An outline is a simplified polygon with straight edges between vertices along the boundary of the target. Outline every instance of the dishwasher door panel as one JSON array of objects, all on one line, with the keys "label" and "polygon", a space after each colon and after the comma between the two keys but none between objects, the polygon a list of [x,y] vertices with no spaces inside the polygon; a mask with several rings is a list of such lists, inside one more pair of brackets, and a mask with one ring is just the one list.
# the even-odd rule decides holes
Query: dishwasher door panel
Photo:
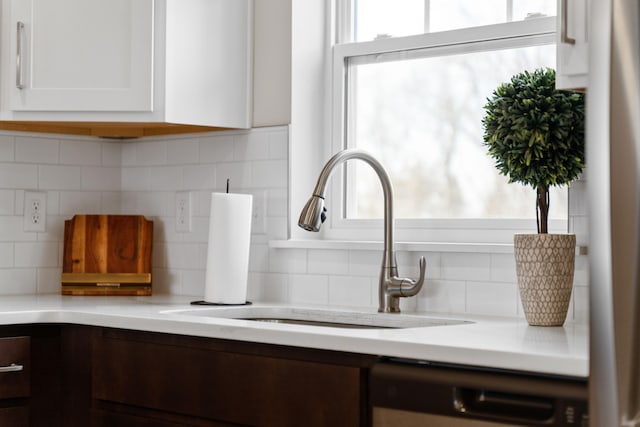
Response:
[{"label": "dishwasher door panel", "polygon": [[492,370],[461,366],[444,366],[418,361],[394,360],[378,363],[371,368],[369,382],[369,393],[373,426],[409,427],[413,426],[444,427],[464,426],[479,427],[516,426],[583,427],[588,426],[587,379],[544,376],[527,373]]},{"label": "dishwasher door panel", "polygon": [[469,419],[455,418],[446,416],[409,411],[394,409],[377,407],[373,409],[373,427],[475,427],[503,427],[508,426],[513,427],[513,424],[509,424],[490,422]]}]

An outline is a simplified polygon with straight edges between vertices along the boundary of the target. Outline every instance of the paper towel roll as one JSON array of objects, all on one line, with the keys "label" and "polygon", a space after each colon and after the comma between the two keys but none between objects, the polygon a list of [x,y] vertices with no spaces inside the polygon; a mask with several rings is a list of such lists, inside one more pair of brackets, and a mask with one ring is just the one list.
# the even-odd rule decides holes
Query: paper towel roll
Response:
[{"label": "paper towel roll", "polygon": [[205,302],[224,304],[242,304],[246,302],[248,269],[251,227],[252,205],[252,195],[228,193],[212,193],[206,272],[205,293],[204,298]]}]

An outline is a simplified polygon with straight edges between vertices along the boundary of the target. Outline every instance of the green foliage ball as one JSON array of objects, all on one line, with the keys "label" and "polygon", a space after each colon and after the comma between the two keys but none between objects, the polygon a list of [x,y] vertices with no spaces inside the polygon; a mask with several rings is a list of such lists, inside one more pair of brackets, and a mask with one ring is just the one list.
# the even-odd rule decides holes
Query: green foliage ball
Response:
[{"label": "green foliage ball", "polygon": [[482,121],[484,132],[483,138],[489,154],[495,161],[500,174],[508,177],[510,182],[517,182],[539,189],[568,184],[577,178],[584,167],[584,124],[585,120],[584,95],[579,93],[555,90],[555,70],[548,68],[518,74],[512,77],[510,82],[501,84],[492,94],[484,108],[486,113]]}]

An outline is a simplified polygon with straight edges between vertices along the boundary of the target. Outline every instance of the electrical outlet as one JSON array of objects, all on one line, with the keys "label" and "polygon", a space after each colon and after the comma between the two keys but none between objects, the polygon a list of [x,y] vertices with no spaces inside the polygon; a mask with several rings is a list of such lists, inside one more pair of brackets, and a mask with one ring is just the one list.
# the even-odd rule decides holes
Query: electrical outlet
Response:
[{"label": "electrical outlet", "polygon": [[43,232],[46,230],[46,192],[37,192],[25,191],[24,198],[24,214],[23,225],[24,231]]},{"label": "electrical outlet", "polygon": [[266,231],[266,191],[262,190],[254,193],[253,197],[252,206],[252,230],[251,230],[253,234],[264,234]]},{"label": "electrical outlet", "polygon": [[175,205],[176,227],[176,232],[191,232],[192,214],[192,210],[191,193],[187,191],[183,191],[181,192],[176,192]]}]

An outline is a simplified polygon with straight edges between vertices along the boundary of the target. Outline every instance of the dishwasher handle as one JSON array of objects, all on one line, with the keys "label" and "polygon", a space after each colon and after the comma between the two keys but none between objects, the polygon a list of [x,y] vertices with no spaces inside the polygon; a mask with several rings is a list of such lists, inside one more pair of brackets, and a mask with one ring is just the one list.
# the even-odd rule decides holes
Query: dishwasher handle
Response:
[{"label": "dishwasher handle", "polygon": [[556,411],[554,399],[520,394],[500,392],[480,389],[453,387],[453,407],[456,412],[482,418],[496,420],[526,423],[534,422],[543,423],[552,420]]}]

